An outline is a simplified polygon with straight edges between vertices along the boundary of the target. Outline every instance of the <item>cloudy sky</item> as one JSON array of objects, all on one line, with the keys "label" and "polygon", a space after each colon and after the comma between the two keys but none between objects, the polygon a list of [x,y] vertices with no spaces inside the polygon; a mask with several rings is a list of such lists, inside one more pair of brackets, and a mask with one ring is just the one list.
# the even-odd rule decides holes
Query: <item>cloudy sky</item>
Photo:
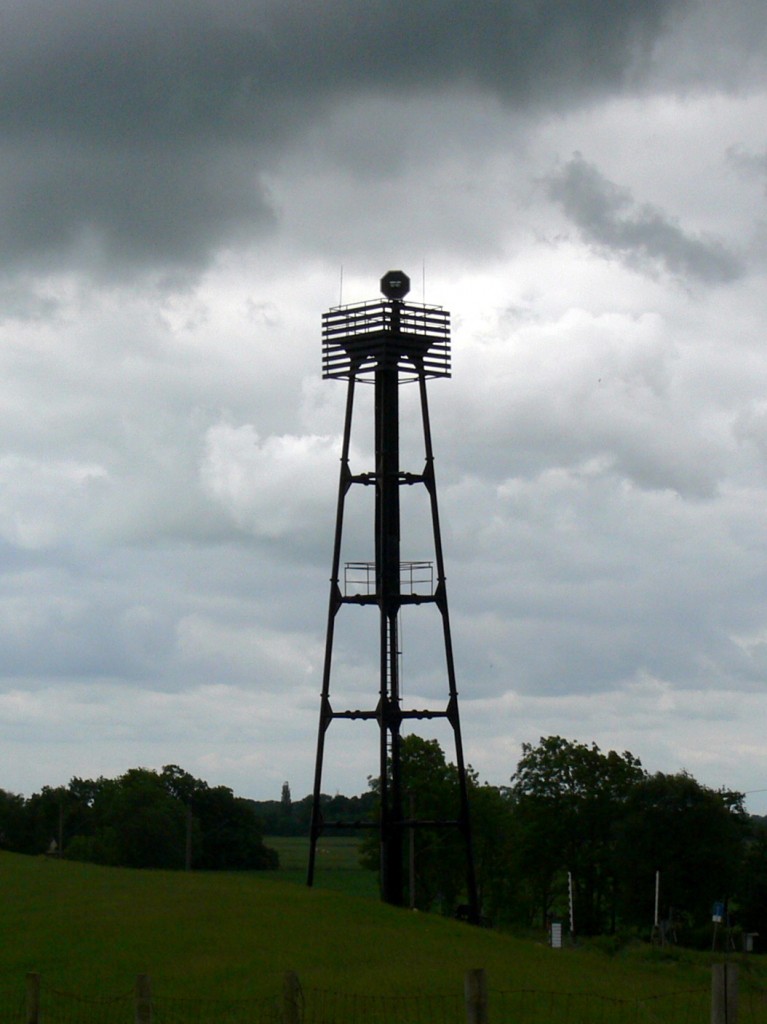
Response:
[{"label": "cloudy sky", "polygon": [[[453,377],[429,388],[466,756],[488,782],[507,783],[524,743],[552,733],[637,755],[649,771],[687,769],[704,783],[748,791],[748,809],[767,814],[767,296],[767,13],[762,0],[568,0],[509,0],[470,4],[447,0],[122,0],[0,0],[0,788],[28,794],[44,785],[170,762],[252,798],[278,797],[284,779],[298,798],[311,789],[345,386],[321,379],[320,314],[332,305],[377,297],[379,276],[392,267],[411,274],[413,300],[446,306],[453,318]],[[377,692],[375,633],[361,609],[344,609],[332,693],[337,707],[373,706]],[[408,702],[438,705],[444,692],[442,653],[420,608],[403,613],[403,686]],[[365,724],[335,723],[327,737],[324,790],[358,793],[375,770],[376,739]],[[370,505],[351,505],[345,558],[372,558]],[[429,557],[421,508],[405,505],[403,558]],[[370,469],[364,401],[359,402],[353,469]],[[414,420],[413,389],[403,389],[403,431]]]}]

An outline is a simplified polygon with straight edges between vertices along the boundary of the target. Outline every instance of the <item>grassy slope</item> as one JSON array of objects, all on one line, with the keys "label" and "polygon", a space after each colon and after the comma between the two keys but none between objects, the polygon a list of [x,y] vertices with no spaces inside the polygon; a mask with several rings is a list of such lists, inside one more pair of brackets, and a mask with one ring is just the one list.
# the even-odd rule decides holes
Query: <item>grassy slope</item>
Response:
[{"label": "grassy slope", "polygon": [[131,871],[0,853],[0,991],[23,981],[25,971],[40,971],[48,983],[86,994],[125,992],[137,973],[151,973],[156,991],[171,995],[216,997],[223,990],[230,996],[271,995],[279,990],[283,971],[296,969],[305,988],[344,989],[360,993],[395,991],[407,994],[461,991],[463,974],[469,967],[486,967],[491,988],[587,991],[625,997],[709,985],[706,965],[657,963],[604,956],[583,950],[556,950],[434,916],[408,912],[341,892],[283,882],[267,874],[211,874]]}]

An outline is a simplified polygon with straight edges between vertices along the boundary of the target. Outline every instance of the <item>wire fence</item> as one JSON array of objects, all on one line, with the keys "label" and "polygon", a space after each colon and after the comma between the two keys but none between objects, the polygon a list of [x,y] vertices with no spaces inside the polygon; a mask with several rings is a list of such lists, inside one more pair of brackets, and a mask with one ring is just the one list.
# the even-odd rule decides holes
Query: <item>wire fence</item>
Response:
[{"label": "wire fence", "polygon": [[721,1019],[726,1024],[767,1024],[767,991],[751,984],[740,989],[736,1005],[718,1018],[712,1009],[712,990],[699,988],[660,995],[629,998],[615,998],[588,992],[550,992],[534,989],[488,989],[481,1013],[472,1012],[464,993],[409,995],[381,995],[322,990],[303,990],[296,980],[289,1000],[285,991],[270,998],[206,999],[178,998],[157,993],[150,996],[135,989],[114,996],[88,997],[40,984],[37,988],[0,990],[0,1024],[561,1024],[706,1024]]},{"label": "wire fence", "polygon": [[465,1024],[466,1018],[462,994],[394,995],[358,994],[330,991],[310,991],[306,993],[302,1024],[390,1024]]},{"label": "wire fence", "polygon": [[710,1018],[710,993],[699,990],[681,991],[658,996],[629,998],[615,998],[592,993],[570,992],[547,992],[532,990],[491,993],[492,1017],[499,1022],[527,1024],[548,1024],[561,1021],[567,1024],[706,1024]]},{"label": "wire fence", "polygon": [[153,1001],[151,1024],[282,1024],[283,1017],[277,1000],[253,999],[218,1000],[212,999],[191,1000],[187,999],[161,998]]},{"label": "wire fence", "polygon": [[114,996],[85,997],[77,994],[52,988],[41,991],[39,1020],[45,1024],[124,1024],[128,1022],[134,1024],[136,1003],[133,991]]}]

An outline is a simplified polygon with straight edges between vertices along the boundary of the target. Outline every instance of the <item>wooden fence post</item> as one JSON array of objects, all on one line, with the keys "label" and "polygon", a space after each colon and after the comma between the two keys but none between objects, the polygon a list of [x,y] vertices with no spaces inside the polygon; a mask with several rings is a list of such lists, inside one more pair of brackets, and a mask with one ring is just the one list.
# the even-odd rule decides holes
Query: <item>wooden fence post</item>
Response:
[{"label": "wooden fence post", "polygon": [[27,973],[26,978],[26,1024],[40,1024],[40,999],[41,979],[39,973]]},{"label": "wooden fence post", "polygon": [[711,1024],[738,1024],[738,967],[735,963],[712,964],[712,985]]},{"label": "wooden fence post", "polygon": [[283,1024],[302,1024],[303,1016],[303,994],[299,979],[296,973],[292,971],[286,971],[283,977]]},{"label": "wooden fence post", "polygon": [[152,1014],[151,977],[146,974],[137,975],[136,983],[135,1018],[136,1024],[151,1024]]},{"label": "wooden fence post", "polygon": [[464,987],[466,1014],[466,1024],[488,1024],[488,998],[486,977],[484,969],[473,969],[466,972]]}]

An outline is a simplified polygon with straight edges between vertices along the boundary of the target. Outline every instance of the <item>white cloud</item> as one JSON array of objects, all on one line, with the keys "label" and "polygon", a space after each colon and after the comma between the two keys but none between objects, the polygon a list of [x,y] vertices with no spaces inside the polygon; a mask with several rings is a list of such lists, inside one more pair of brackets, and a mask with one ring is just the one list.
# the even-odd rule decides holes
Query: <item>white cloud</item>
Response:
[{"label": "white cloud", "polygon": [[202,484],[210,495],[224,507],[238,525],[267,538],[293,537],[315,530],[318,517],[332,503],[340,443],[338,437],[296,436],[269,437],[262,441],[251,424],[235,427],[219,423],[207,432],[204,457],[201,467]]},{"label": "white cloud", "polygon": [[278,694],[283,690],[310,683],[320,670],[321,650],[316,642],[311,644],[303,634],[269,629],[259,625],[216,621],[200,615],[189,615],[179,621],[177,627],[177,644],[181,665],[190,667],[196,676],[203,674],[215,680],[235,679],[244,687],[250,680],[260,694]]},{"label": "white cloud", "polygon": [[[686,769],[706,785],[750,792],[745,802],[756,813],[765,813],[767,793],[759,793],[767,776],[767,759],[760,738],[762,695],[736,696],[732,691],[713,692],[709,690],[678,691],[673,682],[640,673],[606,695],[521,696],[510,690],[498,698],[466,702],[464,714],[468,758],[481,768],[481,775],[494,781],[508,771],[507,781],[520,754],[522,741],[535,743],[540,736],[556,734],[584,742],[596,741],[603,750],[629,751],[640,758],[646,771],[678,772]],[[488,722],[507,722],[505,736],[497,727],[488,729]]]},{"label": "white cloud", "polygon": [[109,476],[103,466],[65,461],[61,462],[40,461],[13,455],[0,458],[0,536],[5,540],[22,548],[33,549],[48,547],[71,535],[87,516],[91,505],[99,499],[100,483]]}]

